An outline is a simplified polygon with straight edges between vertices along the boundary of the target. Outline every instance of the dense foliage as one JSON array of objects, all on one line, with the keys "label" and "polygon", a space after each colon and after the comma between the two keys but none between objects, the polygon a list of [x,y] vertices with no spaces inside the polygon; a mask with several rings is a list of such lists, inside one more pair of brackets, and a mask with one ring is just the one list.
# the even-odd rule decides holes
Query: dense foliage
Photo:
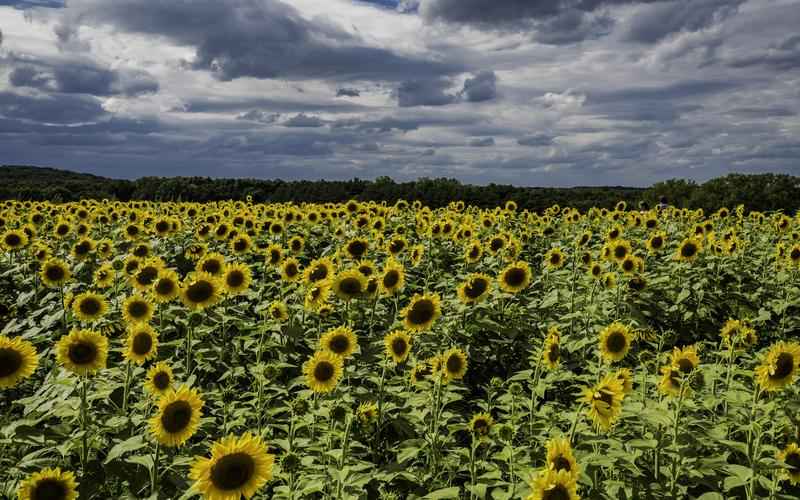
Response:
[{"label": "dense foliage", "polygon": [[592,207],[611,208],[622,199],[633,207],[643,202],[653,209],[661,196],[666,196],[670,204],[683,208],[701,208],[707,211],[743,204],[752,210],[795,212],[800,198],[800,178],[774,174],[752,175],[733,174],[701,184],[684,180],[673,180],[657,183],[649,188],[611,187],[541,188],[491,184],[485,186],[465,185],[454,179],[437,178],[398,183],[384,176],[373,181],[355,179],[348,181],[293,181],[246,179],[214,179],[206,177],[145,177],[133,181],[113,179],[48,168],[6,166],[0,168],[0,199],[47,200],[61,202],[89,199],[171,201],[190,201],[201,202],[251,199],[255,202],[292,202],[327,203],[350,199],[393,203],[400,199],[419,200],[427,206],[440,207],[459,200],[474,206],[491,209],[513,199],[520,209],[540,212],[553,205],[570,206],[585,211]]},{"label": "dense foliage", "polygon": [[540,215],[511,204],[485,210],[456,201],[436,210],[417,203],[274,204],[253,202],[173,203],[86,200],[74,203],[6,201],[0,207],[0,496],[22,498],[134,498],[262,498],[413,499],[746,498],[791,499],[800,495],[800,343],[800,217],[725,207],[712,213],[684,209],[628,210],[623,201],[610,210],[550,207]]}]

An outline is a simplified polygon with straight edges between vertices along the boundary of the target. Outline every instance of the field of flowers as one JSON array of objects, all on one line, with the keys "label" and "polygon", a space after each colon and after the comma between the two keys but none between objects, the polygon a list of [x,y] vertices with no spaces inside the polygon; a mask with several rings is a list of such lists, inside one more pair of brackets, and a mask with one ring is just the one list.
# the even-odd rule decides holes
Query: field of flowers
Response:
[{"label": "field of flowers", "polygon": [[736,207],[711,213],[671,208],[650,211],[593,209],[585,213],[557,205],[540,214],[517,210],[514,201],[489,211],[454,203],[436,210],[402,200],[392,205],[353,201],[326,205],[118,202],[104,200],[65,204],[5,201],[0,211],[0,497],[26,500],[155,498],[434,499],[788,499],[800,496],[800,343],[800,218]]}]

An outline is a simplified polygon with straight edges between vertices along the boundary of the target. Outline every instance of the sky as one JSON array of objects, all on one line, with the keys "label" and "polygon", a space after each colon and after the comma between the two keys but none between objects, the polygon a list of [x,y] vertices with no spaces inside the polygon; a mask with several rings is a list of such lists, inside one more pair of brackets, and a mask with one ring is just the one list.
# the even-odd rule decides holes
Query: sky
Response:
[{"label": "sky", "polygon": [[730,173],[800,173],[800,0],[26,0],[0,0],[0,164],[51,166],[118,178],[185,175],[297,179],[372,179],[386,175],[400,182],[421,177],[448,177],[474,184],[500,183],[527,186],[647,185],[672,178],[705,180]]}]

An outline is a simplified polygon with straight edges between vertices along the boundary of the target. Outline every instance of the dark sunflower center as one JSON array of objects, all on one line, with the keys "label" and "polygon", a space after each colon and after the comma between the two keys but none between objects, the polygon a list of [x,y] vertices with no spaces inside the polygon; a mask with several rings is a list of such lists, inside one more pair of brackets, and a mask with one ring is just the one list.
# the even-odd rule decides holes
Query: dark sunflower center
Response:
[{"label": "dark sunflower center", "polygon": [[686,358],[680,358],[677,363],[681,373],[686,374],[690,373],[694,368],[692,361]]},{"label": "dark sunflower center", "polygon": [[487,434],[489,430],[489,425],[487,420],[483,418],[479,418],[474,422],[473,427],[474,431],[479,434]]},{"label": "dark sunflower center", "polygon": [[82,365],[91,364],[97,357],[98,351],[94,343],[81,341],[72,344],[69,346],[68,355],[70,361],[76,365]]},{"label": "dark sunflower center", "polygon": [[248,483],[254,475],[256,470],[256,464],[253,458],[247,453],[235,453],[223,457],[216,462],[212,467],[210,473],[210,479],[214,486],[221,490],[226,491],[236,490],[242,487]]},{"label": "dark sunflower center", "polygon": [[171,279],[163,278],[158,280],[155,286],[155,290],[158,295],[168,295],[174,292],[175,288],[175,283]]},{"label": "dark sunflower center", "polygon": [[58,235],[62,236],[66,235],[69,231],[69,226],[65,225],[59,225],[56,231]]},{"label": "dark sunflower center", "polygon": [[147,354],[151,351],[153,343],[151,336],[145,332],[141,332],[136,335],[133,340],[132,347],[133,352],[139,356],[143,356]]},{"label": "dark sunflower center", "polygon": [[474,246],[470,249],[469,256],[472,259],[476,259],[478,258],[480,254],[480,249],[476,246]]},{"label": "dark sunflower center", "polygon": [[329,349],[333,352],[337,354],[343,354],[348,350],[350,346],[350,342],[347,336],[342,334],[333,336],[329,342]]},{"label": "dark sunflower center", "polygon": [[296,276],[298,272],[298,269],[295,263],[289,263],[285,268],[285,272],[287,276],[292,277]]},{"label": "dark sunflower center", "polygon": [[281,256],[280,252],[274,250],[270,252],[270,262],[271,264],[275,264],[279,262],[281,258]]},{"label": "dark sunflower center", "polygon": [[627,340],[623,333],[619,332],[613,332],[607,337],[606,344],[607,348],[610,352],[615,354],[623,351],[627,345]]},{"label": "dark sunflower center", "polygon": [[659,248],[663,245],[663,241],[662,237],[658,236],[655,236],[651,241],[651,246],[654,248]]},{"label": "dark sunflower center", "polygon": [[367,248],[367,243],[360,241],[353,241],[348,246],[348,252],[352,257],[358,258],[362,256],[366,252]]},{"label": "dark sunflower center", "polygon": [[[508,270],[504,275],[504,280],[506,284],[512,287],[517,287],[521,286],[525,282],[526,274],[524,269],[515,267]],[[553,258],[551,257],[551,262],[553,262]],[[556,259],[559,261],[561,259]]]},{"label": "dark sunflower center", "polygon": [[134,261],[130,261],[125,265],[125,269],[128,274],[132,273],[134,271],[138,268],[138,262]]},{"label": "dark sunflower center", "polygon": [[190,302],[197,303],[201,303],[210,299],[214,293],[214,287],[208,281],[202,280],[191,284],[187,289],[186,294]]},{"label": "dark sunflower center", "polygon": [[17,350],[8,348],[2,348],[0,351],[0,378],[7,377],[17,372],[24,362],[21,354]]},{"label": "dark sunflower center", "polygon": [[74,248],[76,254],[79,255],[83,255],[87,254],[90,250],[90,244],[87,242],[79,242]]},{"label": "dark sunflower center", "polygon": [[247,249],[247,242],[243,239],[238,239],[234,244],[234,250],[238,252],[241,252]]},{"label": "dark sunflower center", "polygon": [[148,311],[148,306],[145,302],[141,301],[132,301],[128,306],[128,312],[131,317],[136,318],[141,318],[147,315]]},{"label": "dark sunflower center", "polygon": [[299,252],[302,248],[302,244],[299,240],[295,240],[291,242],[291,249],[295,252]]},{"label": "dark sunflower center", "polygon": [[770,375],[770,378],[780,380],[790,375],[794,369],[794,358],[791,353],[784,352],[779,354],[775,362],[775,367],[774,374]]},{"label": "dark sunflower center", "polygon": [[341,291],[347,295],[353,296],[358,294],[362,292],[361,286],[361,282],[357,279],[352,277],[348,277],[343,279],[340,283],[339,287]]},{"label": "dark sunflower center", "polygon": [[5,240],[6,245],[10,247],[15,247],[20,245],[22,240],[21,239],[19,235],[12,233],[6,235]]},{"label": "dark sunflower center", "polygon": [[143,285],[151,285],[156,278],[158,274],[158,269],[152,266],[148,266],[139,270],[137,277],[137,282]]},{"label": "dark sunflower center", "polygon": [[153,380],[153,384],[157,389],[161,391],[165,390],[169,387],[170,383],[170,379],[169,375],[165,372],[159,372],[154,375]]},{"label": "dark sunflower center", "polygon": [[316,364],[313,374],[316,381],[322,382],[326,382],[332,379],[335,373],[334,366],[330,362],[326,361],[321,361]]},{"label": "dark sunflower center", "polygon": [[542,493],[542,500],[570,500],[570,496],[569,492],[566,487],[561,484],[557,484],[552,488],[547,490]]},{"label": "dark sunflower center", "polygon": [[371,266],[367,265],[363,265],[358,268],[359,272],[366,277],[370,277],[373,273],[373,269]]},{"label": "dark sunflower center", "polygon": [[408,345],[405,339],[401,337],[397,337],[392,340],[391,345],[392,352],[397,356],[401,356],[405,355],[406,351],[407,351]]},{"label": "dark sunflower center", "polygon": [[554,363],[559,360],[560,352],[560,350],[559,345],[553,343],[548,351],[548,360],[552,363]]},{"label": "dark sunflower center", "polygon": [[481,296],[485,293],[488,287],[488,283],[485,279],[477,278],[471,281],[465,286],[464,291],[465,295],[471,299],[476,299]]},{"label": "dark sunflower center", "polygon": [[697,248],[695,244],[690,242],[685,244],[681,247],[681,255],[684,257],[692,257],[696,254],[697,250]]},{"label": "dark sunflower center", "polygon": [[62,500],[67,498],[68,491],[66,485],[60,480],[52,478],[48,478],[37,482],[30,496],[31,500]]},{"label": "dark sunflower center", "polygon": [[95,298],[93,297],[83,298],[79,305],[79,308],[82,314],[89,316],[93,316],[99,313],[101,309],[101,303]]},{"label": "dark sunflower center", "polygon": [[317,265],[312,271],[309,276],[311,282],[315,282],[323,280],[327,278],[328,274],[328,270],[326,266],[322,265]]},{"label": "dark sunflower center", "polygon": [[627,249],[624,245],[619,245],[615,247],[614,251],[614,255],[616,259],[620,259],[624,258],[627,254]]},{"label": "dark sunflower center", "polygon": [[606,404],[610,408],[613,403],[613,394],[606,390],[599,391],[599,397],[596,393],[593,400],[600,401]]},{"label": "dark sunflower center", "polygon": [[65,275],[64,269],[59,266],[55,265],[53,266],[48,266],[45,270],[45,274],[48,279],[49,280],[57,282],[63,280]]},{"label": "dark sunflower center", "polygon": [[162,233],[166,232],[169,228],[169,224],[165,221],[159,221],[156,225],[156,230],[160,233]]},{"label": "dark sunflower center", "polygon": [[564,470],[571,471],[571,466],[570,461],[563,456],[561,454],[553,460],[553,464],[556,471]]},{"label": "dark sunflower center", "polygon": [[161,423],[164,429],[169,433],[173,434],[183,431],[190,423],[192,415],[192,410],[191,405],[186,401],[180,400],[169,404],[164,409],[161,418]]},{"label": "dark sunflower center", "polygon": [[201,267],[203,271],[207,272],[211,274],[216,274],[220,272],[221,268],[221,262],[216,259],[210,259],[205,261],[204,261]]},{"label": "dark sunflower center", "polygon": [[560,264],[561,260],[561,254],[557,253],[552,253],[549,260],[550,264],[556,266]]},{"label": "dark sunflower center", "polygon": [[405,245],[403,241],[401,240],[395,240],[391,242],[390,247],[389,249],[391,254],[396,254],[403,250],[403,249]]},{"label": "dark sunflower center", "polygon": [[795,248],[791,251],[790,256],[790,260],[795,261],[800,260],[800,248]]},{"label": "dark sunflower center", "polygon": [[391,270],[384,274],[383,281],[383,285],[388,289],[390,289],[397,285],[399,281],[399,272],[395,270]]},{"label": "dark sunflower center", "polygon": [[449,373],[460,373],[463,368],[463,362],[459,356],[455,355],[448,356],[446,363],[446,368]]},{"label": "dark sunflower center", "polygon": [[226,281],[227,285],[234,288],[242,286],[245,280],[244,274],[239,270],[233,270],[227,274]]},{"label": "dark sunflower center", "polygon": [[634,269],[634,261],[629,259],[627,259],[624,261],[622,266],[624,271],[628,272]]},{"label": "dark sunflower center", "polygon": [[599,266],[595,266],[593,267],[592,268],[592,273],[594,276],[598,276],[601,274],[602,270],[603,269]]},{"label": "dark sunflower center", "polygon": [[800,452],[794,452],[787,455],[785,459],[785,462],[794,473],[800,472]]},{"label": "dark sunflower center", "polygon": [[421,299],[414,303],[408,315],[409,320],[412,324],[419,325],[425,324],[433,319],[435,311],[434,303],[428,299]]},{"label": "dark sunflower center", "polygon": [[492,239],[490,244],[490,248],[495,252],[501,249],[504,245],[504,241],[500,238],[495,238],[493,239]]}]

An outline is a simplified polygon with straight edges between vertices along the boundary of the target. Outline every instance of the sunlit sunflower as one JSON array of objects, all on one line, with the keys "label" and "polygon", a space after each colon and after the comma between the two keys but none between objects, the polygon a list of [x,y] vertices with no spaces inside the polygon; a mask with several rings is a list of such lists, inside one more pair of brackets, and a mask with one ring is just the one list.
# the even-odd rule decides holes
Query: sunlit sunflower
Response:
[{"label": "sunlit sunflower", "polygon": [[62,337],[56,344],[57,361],[66,369],[80,376],[91,374],[106,367],[106,363],[108,351],[108,341],[106,337],[94,331],[73,329],[69,334]]},{"label": "sunlit sunflower", "polygon": [[40,278],[45,285],[52,288],[59,288],[65,284],[70,279],[71,275],[69,268],[65,262],[56,258],[49,258],[42,266],[40,273]]},{"label": "sunlit sunflower", "polygon": [[492,290],[493,280],[488,276],[482,273],[474,273],[466,277],[465,281],[458,286],[457,291],[457,296],[462,303],[469,305],[478,303],[488,297]]},{"label": "sunlit sunflower", "polygon": [[780,341],[772,345],[760,364],[756,369],[756,378],[762,390],[771,392],[780,390],[794,382],[800,369],[800,343]]},{"label": "sunlit sunflower", "polygon": [[544,258],[545,264],[549,269],[559,269],[564,266],[566,261],[566,257],[563,251],[557,247],[552,248],[546,253]]},{"label": "sunlit sunflower", "polygon": [[249,235],[245,233],[240,233],[235,237],[230,240],[229,244],[229,248],[233,254],[241,256],[246,254],[252,250],[253,246],[253,242]]},{"label": "sunlit sunflower", "polygon": [[88,259],[91,255],[95,248],[96,243],[91,238],[85,237],[77,241],[72,247],[70,253],[74,259],[78,261],[82,261]]},{"label": "sunlit sunflower", "polygon": [[33,345],[29,342],[20,338],[10,338],[0,334],[0,389],[8,389],[13,387],[33,374],[38,366],[38,355]]},{"label": "sunlit sunflower", "polygon": [[483,441],[488,439],[494,424],[494,421],[490,413],[478,413],[473,415],[467,427],[474,437]]},{"label": "sunlit sunflower", "polygon": [[377,404],[373,401],[367,401],[359,404],[356,410],[355,414],[358,419],[360,424],[365,426],[371,424],[377,419],[378,415],[378,408]]},{"label": "sunlit sunflower", "polygon": [[161,445],[172,447],[180,446],[194,435],[199,426],[204,403],[196,389],[183,386],[175,390],[170,390],[160,398],[157,404],[157,412],[149,421],[150,432]]},{"label": "sunlit sunflower", "polygon": [[517,261],[510,264],[500,271],[497,280],[500,288],[507,293],[517,293],[528,287],[531,283],[532,275],[530,268],[527,262],[521,261]]},{"label": "sunlit sunflower", "polygon": [[276,300],[271,303],[267,309],[265,313],[266,317],[275,321],[282,323],[289,319],[289,313],[287,305],[282,301]]},{"label": "sunlit sunflower", "polygon": [[318,351],[303,365],[303,371],[306,377],[306,383],[311,390],[317,393],[326,393],[332,391],[336,386],[343,373],[343,361],[341,357],[326,351]]},{"label": "sunlit sunflower", "polygon": [[606,431],[609,430],[619,417],[622,410],[622,403],[625,394],[624,389],[622,384],[615,374],[608,374],[595,386],[584,391],[584,402],[588,403],[588,415],[596,426]]},{"label": "sunlit sunflower", "polygon": [[649,253],[654,254],[660,252],[664,247],[666,243],[666,234],[662,232],[658,232],[653,234],[652,234],[646,243],[646,247]]},{"label": "sunlit sunflower", "polygon": [[108,310],[108,306],[107,302],[103,296],[92,292],[83,292],[74,298],[72,304],[72,309],[75,316],[78,320],[87,323],[96,321],[104,316]]},{"label": "sunlit sunflower", "polygon": [[410,259],[412,267],[417,267],[421,263],[424,256],[424,246],[421,244],[417,244],[412,247],[410,253],[411,257]]},{"label": "sunlit sunflower", "polygon": [[693,262],[702,251],[703,247],[700,239],[694,238],[687,238],[681,242],[676,252],[675,259],[684,262]]},{"label": "sunlit sunflower", "polygon": [[609,253],[610,258],[620,263],[627,257],[632,254],[632,247],[629,241],[620,238],[610,241],[608,244],[610,255]]},{"label": "sunlit sunflower", "polygon": [[428,381],[433,374],[433,370],[429,363],[425,362],[417,363],[411,370],[410,375],[410,380],[412,384],[416,386],[423,382]]},{"label": "sunlit sunflower", "polygon": [[197,263],[194,271],[207,273],[215,277],[219,277],[223,275],[226,265],[224,255],[214,252],[204,255]]},{"label": "sunlit sunflower", "polygon": [[603,275],[604,269],[602,265],[594,261],[589,267],[587,274],[592,278],[596,280],[600,280]]},{"label": "sunlit sunflower", "polygon": [[339,272],[334,278],[332,288],[336,295],[343,300],[351,300],[359,297],[367,290],[367,278],[360,272],[356,269],[350,269]]},{"label": "sunlit sunflower", "polygon": [[243,496],[248,499],[255,495],[273,476],[274,455],[267,453],[268,449],[259,437],[246,433],[240,437],[229,436],[212,444],[210,458],[198,457],[193,463],[189,477],[194,481],[193,489],[204,498],[210,500],[238,500]]},{"label": "sunlit sunflower", "polygon": [[616,371],[615,374],[618,379],[622,384],[623,390],[626,395],[632,392],[633,388],[633,374],[631,370],[627,368],[621,368]]},{"label": "sunlit sunflower", "polygon": [[358,238],[354,238],[347,243],[344,248],[345,252],[351,259],[355,260],[359,260],[363,258],[366,254],[369,248],[369,243],[366,239]]},{"label": "sunlit sunflower", "polygon": [[77,484],[73,473],[68,471],[63,471],[59,468],[48,468],[32,474],[21,482],[17,491],[18,500],[73,500],[78,497]]},{"label": "sunlit sunflower", "polygon": [[333,262],[328,256],[313,260],[305,269],[303,277],[305,282],[309,284],[315,283],[327,280],[332,277],[335,271],[335,267]]},{"label": "sunlit sunflower", "polygon": [[433,324],[441,315],[440,298],[438,294],[415,294],[408,305],[401,312],[403,319],[405,328],[412,331],[419,332],[427,330],[431,328]]},{"label": "sunlit sunflower", "polygon": [[390,296],[397,294],[405,286],[405,274],[403,265],[391,258],[384,267],[379,277],[379,284],[381,295]]},{"label": "sunlit sunflower", "polygon": [[322,306],[327,304],[330,296],[331,290],[329,283],[326,280],[321,282],[317,282],[308,286],[304,298],[304,308],[309,311],[318,312]]},{"label": "sunlit sunflower", "polygon": [[159,272],[157,277],[153,283],[151,290],[153,300],[160,304],[165,304],[177,298],[180,294],[180,283],[178,275],[173,269],[162,268]]},{"label": "sunlit sunflower", "polygon": [[100,289],[104,289],[108,288],[113,284],[115,277],[115,272],[112,265],[109,263],[104,263],[95,270],[93,277],[94,281],[94,286]]},{"label": "sunlit sunflower", "polygon": [[0,245],[7,251],[15,252],[20,250],[27,246],[29,240],[27,236],[23,231],[15,230],[7,230],[0,238]]},{"label": "sunlit sunflower", "polygon": [[241,295],[247,291],[252,281],[252,275],[249,266],[243,263],[232,263],[227,265],[224,273],[222,279],[225,291],[230,295]]},{"label": "sunlit sunflower", "polygon": [[548,334],[544,342],[542,354],[542,359],[548,369],[556,369],[560,363],[560,337],[558,329],[556,327],[552,327],[548,330]]},{"label": "sunlit sunflower", "polygon": [[202,272],[191,274],[185,278],[181,287],[180,296],[182,303],[188,308],[192,310],[202,310],[215,304],[221,299],[222,285],[217,278],[210,274]]},{"label": "sunlit sunflower", "polygon": [[800,485],[800,446],[795,442],[788,444],[788,445],[776,455],[777,460],[785,464],[784,476],[783,479],[788,480],[794,485]]},{"label": "sunlit sunflower", "polygon": [[411,350],[412,340],[411,336],[406,332],[402,330],[395,330],[385,336],[384,341],[387,357],[389,357],[397,364],[404,362],[407,358]]},{"label": "sunlit sunflower", "polygon": [[122,309],[123,317],[127,323],[149,322],[152,318],[154,313],[154,306],[147,297],[139,294],[135,294],[126,298],[122,305]]},{"label": "sunlit sunflower", "polygon": [[159,362],[147,371],[144,387],[147,392],[155,396],[162,396],[172,389],[174,380],[172,368],[165,362]]},{"label": "sunlit sunflower", "polygon": [[131,278],[131,283],[135,289],[141,292],[145,292],[151,290],[152,286],[157,278],[159,273],[164,266],[163,262],[157,258],[149,258],[140,264],[138,268]]},{"label": "sunlit sunflower", "polygon": [[468,364],[466,354],[460,349],[456,348],[452,348],[441,355],[441,366],[445,380],[459,380],[463,378],[466,373]]},{"label": "sunlit sunflower", "polygon": [[757,336],[754,329],[745,321],[730,319],[729,318],[720,330],[720,335],[726,345],[730,347],[749,347],[755,344],[757,340]]},{"label": "sunlit sunflower", "polygon": [[302,278],[302,268],[299,261],[294,257],[289,257],[282,261],[280,265],[281,271],[281,276],[284,281],[291,282],[296,282]]},{"label": "sunlit sunflower", "polygon": [[129,327],[126,343],[127,348],[124,354],[124,358],[139,365],[143,364],[148,360],[156,356],[159,342],[157,333],[148,323],[137,323]]},{"label": "sunlit sunflower", "polygon": [[614,322],[601,331],[599,337],[599,348],[603,358],[608,362],[617,362],[623,359],[628,352],[631,346],[632,336],[630,329],[625,325],[618,322]]},{"label": "sunlit sunflower", "polygon": [[532,492],[525,500],[581,500],[577,493],[577,481],[576,477],[565,470],[557,471],[553,469],[547,469],[539,473],[531,486]]},{"label": "sunlit sunflower", "polygon": [[344,359],[351,357],[358,345],[358,339],[354,332],[349,327],[341,326],[327,331],[320,339],[319,346],[321,350],[330,352]]},{"label": "sunlit sunflower", "polygon": [[575,459],[569,439],[563,438],[554,438],[547,441],[546,446],[546,453],[547,469],[558,472],[565,471],[575,478],[579,476],[580,472],[580,468]]}]

